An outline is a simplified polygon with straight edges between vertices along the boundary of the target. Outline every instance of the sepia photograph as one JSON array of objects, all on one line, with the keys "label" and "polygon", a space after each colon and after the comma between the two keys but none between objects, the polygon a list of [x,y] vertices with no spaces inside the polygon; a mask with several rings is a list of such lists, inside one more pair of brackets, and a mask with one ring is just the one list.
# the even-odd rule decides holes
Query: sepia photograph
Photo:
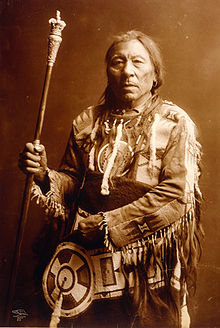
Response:
[{"label": "sepia photograph", "polygon": [[101,328],[220,328],[220,225],[219,221],[220,159],[220,60],[220,0],[203,0],[0,0],[0,130],[1,136],[0,179],[1,226],[0,247],[0,327]]}]

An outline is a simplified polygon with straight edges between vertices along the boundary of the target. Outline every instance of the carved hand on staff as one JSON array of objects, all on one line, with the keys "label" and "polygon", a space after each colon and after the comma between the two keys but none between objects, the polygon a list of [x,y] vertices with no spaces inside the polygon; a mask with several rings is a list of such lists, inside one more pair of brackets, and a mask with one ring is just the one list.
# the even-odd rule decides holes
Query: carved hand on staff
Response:
[{"label": "carved hand on staff", "polygon": [[40,183],[40,184],[44,184],[46,182],[47,158],[45,148],[43,145],[34,146],[34,144],[32,143],[27,143],[24,148],[23,153],[22,151],[19,155],[19,160],[18,165],[21,170],[26,174],[33,173],[34,175],[34,179]]}]

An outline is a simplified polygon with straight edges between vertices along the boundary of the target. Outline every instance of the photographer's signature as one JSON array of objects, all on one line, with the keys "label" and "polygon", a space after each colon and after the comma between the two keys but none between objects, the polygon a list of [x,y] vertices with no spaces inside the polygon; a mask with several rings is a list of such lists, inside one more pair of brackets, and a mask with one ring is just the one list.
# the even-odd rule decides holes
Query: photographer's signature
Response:
[{"label": "photographer's signature", "polygon": [[17,321],[22,321],[24,319],[28,316],[28,313],[23,309],[15,309],[17,310],[12,310],[13,316],[13,317],[17,319]]}]

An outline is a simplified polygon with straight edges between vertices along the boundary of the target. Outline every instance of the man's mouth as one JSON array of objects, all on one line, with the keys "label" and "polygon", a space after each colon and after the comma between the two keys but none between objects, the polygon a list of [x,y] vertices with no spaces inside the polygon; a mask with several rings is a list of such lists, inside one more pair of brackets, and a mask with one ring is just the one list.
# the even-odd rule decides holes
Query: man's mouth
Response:
[{"label": "man's mouth", "polygon": [[122,88],[126,88],[124,89],[129,88],[137,88],[137,85],[132,83],[124,83],[122,86]]}]

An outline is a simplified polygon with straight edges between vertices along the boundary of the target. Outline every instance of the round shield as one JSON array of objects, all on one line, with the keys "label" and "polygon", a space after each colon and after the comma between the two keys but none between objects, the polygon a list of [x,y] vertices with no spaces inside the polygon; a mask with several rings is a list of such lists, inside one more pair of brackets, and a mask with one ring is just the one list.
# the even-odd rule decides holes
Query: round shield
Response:
[{"label": "round shield", "polygon": [[42,284],[45,298],[50,307],[54,310],[55,303],[61,293],[62,293],[63,298],[61,310],[61,316],[66,317],[73,317],[78,315],[86,310],[92,301],[94,281],[92,265],[90,258],[82,247],[71,242],[62,242],[57,248],[53,256],[44,273]]}]

